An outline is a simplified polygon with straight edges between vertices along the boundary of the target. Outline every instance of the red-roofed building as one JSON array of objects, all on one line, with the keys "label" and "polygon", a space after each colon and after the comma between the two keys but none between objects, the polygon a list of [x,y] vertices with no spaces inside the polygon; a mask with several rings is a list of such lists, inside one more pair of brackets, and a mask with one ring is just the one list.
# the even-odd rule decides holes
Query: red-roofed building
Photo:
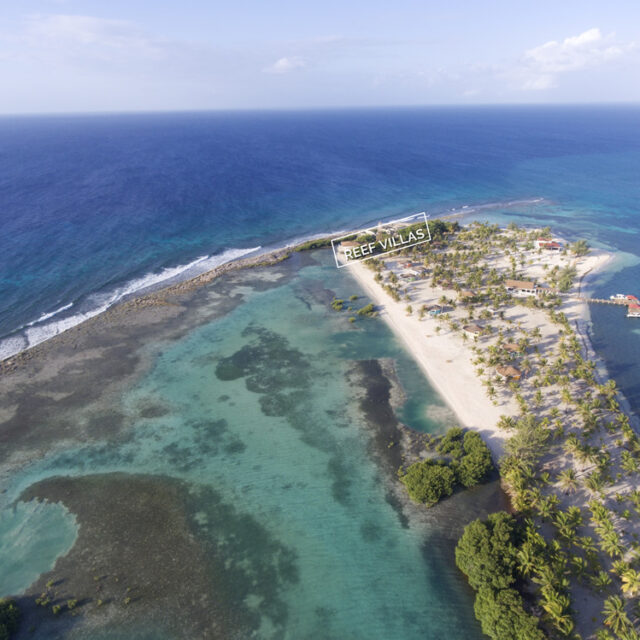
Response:
[{"label": "red-roofed building", "polygon": [[537,248],[546,250],[551,251],[559,251],[563,249],[563,245],[556,241],[542,238],[538,238],[535,243]]},{"label": "red-roofed building", "polygon": [[639,317],[640,319],[640,304],[631,304],[628,306],[627,317]]}]

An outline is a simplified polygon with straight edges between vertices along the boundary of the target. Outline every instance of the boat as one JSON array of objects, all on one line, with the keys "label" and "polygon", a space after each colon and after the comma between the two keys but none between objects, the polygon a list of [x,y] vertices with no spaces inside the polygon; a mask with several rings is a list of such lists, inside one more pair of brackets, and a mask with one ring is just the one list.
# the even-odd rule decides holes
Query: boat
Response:
[{"label": "boat", "polygon": [[610,300],[625,300],[627,299],[627,295],[625,294],[618,293],[614,295],[612,295],[610,296]]}]

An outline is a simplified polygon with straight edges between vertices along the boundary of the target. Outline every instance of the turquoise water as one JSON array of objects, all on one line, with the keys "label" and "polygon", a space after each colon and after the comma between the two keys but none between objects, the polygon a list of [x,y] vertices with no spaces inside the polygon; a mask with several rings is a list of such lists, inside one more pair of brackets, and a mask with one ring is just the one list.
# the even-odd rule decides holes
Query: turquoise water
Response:
[{"label": "turquoise water", "polygon": [[0,511],[0,568],[0,594],[4,595],[17,593],[36,580],[39,575],[52,569],[57,558],[71,549],[77,537],[77,527],[75,517],[62,505],[31,501],[27,503],[19,502]]},{"label": "turquoise water", "polygon": [[[344,298],[358,290],[347,275],[330,266],[330,256],[324,253],[321,264],[310,265],[276,287],[260,292],[250,287],[254,274],[249,271],[234,293],[243,293],[246,301],[228,315],[205,324],[162,350],[150,372],[122,397],[122,407],[136,422],[130,438],[116,446],[76,448],[43,460],[13,479],[8,495],[15,495],[34,480],[61,474],[79,475],[112,471],[160,474],[189,481],[194,498],[191,507],[201,537],[227,558],[222,580],[233,608],[240,611],[252,630],[251,637],[268,639],[481,638],[472,611],[472,596],[453,565],[451,540],[465,519],[474,517],[473,509],[463,516],[450,507],[438,513],[410,508],[408,524],[388,500],[388,484],[372,452],[370,434],[354,396],[362,390],[345,382],[355,359],[395,357],[408,395],[403,412],[415,417],[414,427],[439,432],[454,419],[381,321],[361,318],[352,327],[346,314],[330,310],[331,289]],[[23,588],[34,576],[24,573]]]}]

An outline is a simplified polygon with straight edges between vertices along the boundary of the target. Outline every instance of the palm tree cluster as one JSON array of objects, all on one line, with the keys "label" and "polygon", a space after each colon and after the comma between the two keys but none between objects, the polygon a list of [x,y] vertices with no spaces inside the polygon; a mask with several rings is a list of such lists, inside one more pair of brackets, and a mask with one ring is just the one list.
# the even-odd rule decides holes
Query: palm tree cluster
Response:
[{"label": "palm tree cluster", "polygon": [[[497,405],[517,406],[518,413],[501,416],[497,426],[508,436],[500,466],[502,484],[510,496],[513,507],[524,523],[525,539],[518,552],[520,579],[532,589],[551,636],[579,638],[572,615],[572,589],[578,584],[590,589],[602,602],[601,626],[597,638],[638,638],[634,627],[639,623],[630,613],[640,592],[640,542],[633,533],[640,511],[640,441],[618,401],[619,392],[615,381],[598,382],[595,365],[586,355],[586,348],[569,318],[561,309],[562,297],[553,292],[541,297],[513,298],[504,287],[505,279],[527,279],[527,267],[542,254],[533,247],[536,238],[550,236],[550,229],[527,231],[512,224],[505,230],[487,223],[473,223],[454,233],[442,233],[438,246],[422,245],[402,252],[427,267],[431,286],[444,289],[439,301],[448,307],[437,319],[436,331],[446,328],[469,344],[472,362],[490,401]],[[551,286],[570,290],[578,271],[567,255],[565,265],[545,268],[545,277]],[[409,295],[410,285],[404,288],[385,270],[384,261],[370,261],[392,296]],[[509,365],[518,367],[525,378],[504,382],[495,374],[496,367]],[[463,330],[465,324],[482,321],[483,332],[471,339]],[[532,322],[542,313],[548,319],[546,335]],[[473,291],[455,302],[455,292]],[[528,310],[524,321],[516,312],[523,307]],[[498,257],[508,257],[502,268],[498,268]]]}]

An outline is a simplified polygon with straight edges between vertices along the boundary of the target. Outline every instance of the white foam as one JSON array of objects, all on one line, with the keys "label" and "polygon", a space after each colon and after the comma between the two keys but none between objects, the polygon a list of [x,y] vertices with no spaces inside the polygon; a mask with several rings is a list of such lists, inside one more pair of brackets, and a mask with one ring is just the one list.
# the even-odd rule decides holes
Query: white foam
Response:
[{"label": "white foam", "polygon": [[261,247],[244,249],[232,249],[214,256],[202,256],[187,264],[164,268],[160,272],[146,274],[110,291],[90,295],[82,305],[86,310],[43,324],[42,323],[74,306],[73,301],[54,311],[43,314],[37,319],[27,324],[23,329],[0,341],[0,361],[10,357],[26,349],[41,343],[105,311],[127,297],[175,280],[189,278],[251,253],[258,251]]},{"label": "white foam", "polygon": [[70,308],[73,306],[73,301],[51,312],[42,314],[38,319],[31,322],[25,326],[32,326],[40,323]]}]

